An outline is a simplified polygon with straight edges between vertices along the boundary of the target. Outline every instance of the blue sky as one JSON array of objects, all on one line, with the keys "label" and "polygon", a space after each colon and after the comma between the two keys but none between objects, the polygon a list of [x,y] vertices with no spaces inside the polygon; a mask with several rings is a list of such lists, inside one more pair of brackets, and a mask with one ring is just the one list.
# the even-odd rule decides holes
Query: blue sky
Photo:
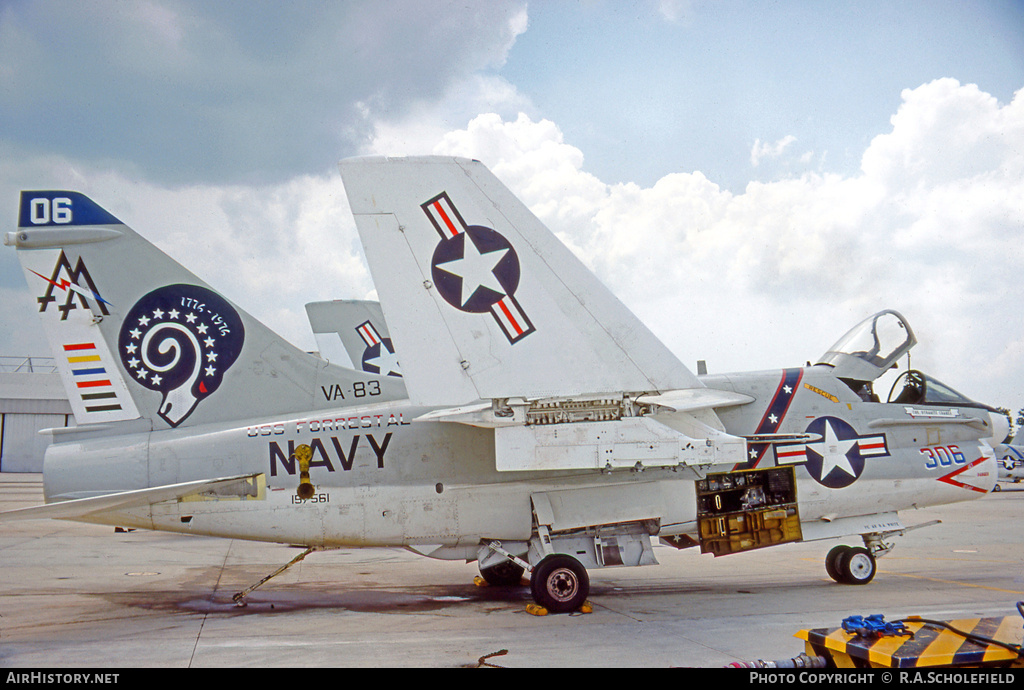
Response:
[{"label": "blue sky", "polygon": [[[919,334],[914,364],[973,397],[1017,410],[1024,407],[1024,324],[1020,233],[1024,222],[1024,21],[1020,2],[656,2],[431,2],[208,2],[201,0],[0,0],[0,216],[14,229],[19,190],[63,188],[84,192],[301,348],[315,347],[302,307],[307,300],[374,296],[336,168],[337,159],[360,154],[456,154],[482,159],[690,366],[704,358],[713,372],[792,366],[816,357],[858,320],[885,307],[902,310]],[[11,249],[0,252],[0,354],[44,354],[49,350],[36,328],[33,301]],[[294,266],[305,266],[309,281],[294,280]]]},{"label": "blue sky", "polygon": [[[559,124],[567,139],[584,151],[588,169],[606,181],[651,184],[666,173],[699,170],[721,185],[740,192],[748,181],[811,169],[850,173],[858,170],[861,155],[872,137],[884,130],[900,102],[900,91],[946,76],[976,85],[1005,102],[1011,99],[1024,74],[1024,3],[936,2],[681,2],[677,11],[659,12],[656,2],[541,2],[530,5],[530,29],[517,39],[500,74],[528,95],[539,111]],[[793,153],[815,152],[809,162],[800,164],[796,157],[756,170],[749,163],[753,141],[772,142],[794,135]]]}]

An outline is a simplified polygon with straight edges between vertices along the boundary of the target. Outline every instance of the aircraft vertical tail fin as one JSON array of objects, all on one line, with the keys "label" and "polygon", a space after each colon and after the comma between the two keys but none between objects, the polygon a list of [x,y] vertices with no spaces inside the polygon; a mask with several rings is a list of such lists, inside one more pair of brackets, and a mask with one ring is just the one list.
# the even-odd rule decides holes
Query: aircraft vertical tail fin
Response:
[{"label": "aircraft vertical tail fin", "polygon": [[345,357],[351,361],[354,368],[371,373],[401,378],[400,361],[395,350],[378,302],[359,300],[333,300],[308,303],[305,307],[310,324],[323,355],[325,351],[337,348],[339,358],[343,349]]},{"label": "aircraft vertical tail fin", "polygon": [[402,159],[360,158],[341,161],[340,169],[386,319],[402,364],[411,399],[428,404],[449,405],[484,399],[523,397],[532,399],[559,396],[704,388],[697,378],[480,162],[456,158],[423,157]]},{"label": "aircraft vertical tail fin", "polygon": [[[18,231],[6,234],[4,243],[16,247],[78,424],[118,422],[142,418],[150,421],[154,428],[185,426],[366,402],[367,390],[376,390],[378,400],[402,398],[404,391],[382,379],[366,385],[373,377],[330,365],[290,345],[83,194],[65,191],[22,192]],[[363,396],[352,396],[355,387]]]}]

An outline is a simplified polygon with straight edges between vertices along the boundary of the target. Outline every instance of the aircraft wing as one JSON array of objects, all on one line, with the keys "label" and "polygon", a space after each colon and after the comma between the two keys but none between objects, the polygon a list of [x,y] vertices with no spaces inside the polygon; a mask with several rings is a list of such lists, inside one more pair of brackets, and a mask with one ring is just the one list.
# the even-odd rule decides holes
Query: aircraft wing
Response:
[{"label": "aircraft wing", "polygon": [[339,164],[345,187],[412,401],[428,405],[455,406],[475,401],[513,397],[532,399],[589,394],[643,392],[703,388],[703,384],[494,175],[478,161],[441,157],[385,158],[346,159]]},{"label": "aircraft wing", "polygon": [[495,428],[495,459],[499,471],[590,469],[648,466],[691,466],[734,465],[747,459],[744,439],[726,434],[714,408],[750,403],[752,397],[707,388],[560,240],[479,161],[444,157],[343,159],[339,167],[411,402],[436,408],[417,419]]},{"label": "aircraft wing", "polygon": [[259,473],[205,480],[201,480],[64,501],[8,511],[0,512],[0,522],[5,521],[36,519],[53,519],[86,520],[117,511],[208,493],[223,495],[250,493],[257,491]]}]

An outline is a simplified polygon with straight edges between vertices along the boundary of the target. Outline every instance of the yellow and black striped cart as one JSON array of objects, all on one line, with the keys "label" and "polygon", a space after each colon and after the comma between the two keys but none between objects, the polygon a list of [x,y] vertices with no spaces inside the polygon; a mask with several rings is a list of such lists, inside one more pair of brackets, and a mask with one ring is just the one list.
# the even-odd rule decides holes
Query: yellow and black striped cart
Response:
[{"label": "yellow and black striped cart", "polygon": [[980,618],[940,621],[911,617],[902,620],[911,635],[872,636],[846,632],[842,628],[801,630],[795,636],[805,641],[805,653],[811,657],[822,657],[830,661],[829,665],[839,668],[936,668],[977,667],[1024,668],[1021,647],[1024,630],[1021,615],[997,618]]}]

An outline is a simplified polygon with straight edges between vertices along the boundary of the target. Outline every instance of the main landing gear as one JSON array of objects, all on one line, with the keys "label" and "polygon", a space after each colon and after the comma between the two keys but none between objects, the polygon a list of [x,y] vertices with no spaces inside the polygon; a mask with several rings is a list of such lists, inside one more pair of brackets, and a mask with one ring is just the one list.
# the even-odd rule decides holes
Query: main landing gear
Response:
[{"label": "main landing gear", "polygon": [[861,585],[869,583],[874,577],[876,573],[876,560],[874,556],[867,548],[839,545],[830,550],[825,559],[826,571],[833,580],[839,583]]},{"label": "main landing gear", "polygon": [[573,557],[563,554],[553,554],[544,558],[533,570],[531,577],[531,592],[536,603],[554,613],[568,613],[579,609],[585,602],[590,590],[589,576],[584,566]]},{"label": "main landing gear", "polygon": [[495,563],[491,558],[480,570],[481,575],[488,584],[495,586],[515,586],[521,584],[524,577],[528,577],[534,602],[549,613],[569,613],[579,610],[585,603],[590,591],[589,576],[585,565],[578,559],[565,553],[553,553],[544,557],[535,565],[531,565],[503,548],[500,542],[494,541],[487,545],[488,549],[506,558]]}]

